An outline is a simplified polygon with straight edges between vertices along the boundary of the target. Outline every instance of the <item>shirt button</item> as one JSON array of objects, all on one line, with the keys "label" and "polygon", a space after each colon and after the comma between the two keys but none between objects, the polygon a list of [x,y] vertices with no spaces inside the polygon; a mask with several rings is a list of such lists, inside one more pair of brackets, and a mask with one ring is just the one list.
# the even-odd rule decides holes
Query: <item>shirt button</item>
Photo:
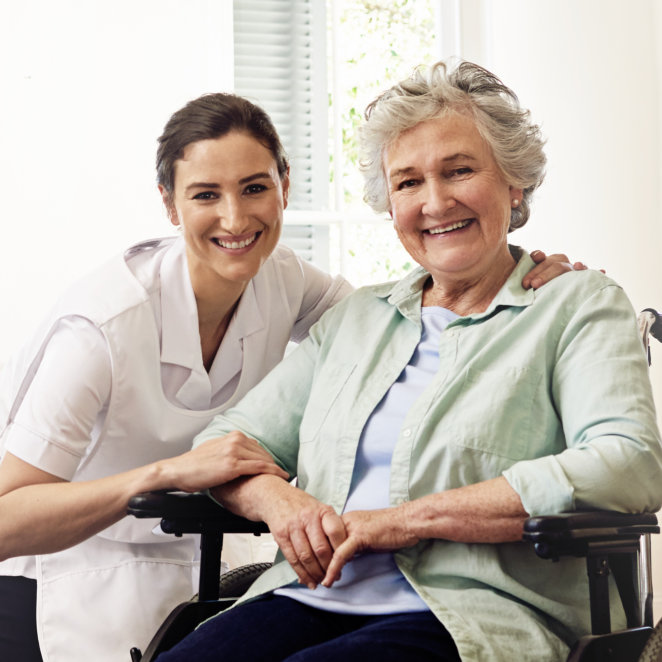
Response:
[{"label": "shirt button", "polygon": [[404,437],[407,438],[411,436],[411,429],[407,428],[409,429],[405,429],[402,434],[403,434]]}]

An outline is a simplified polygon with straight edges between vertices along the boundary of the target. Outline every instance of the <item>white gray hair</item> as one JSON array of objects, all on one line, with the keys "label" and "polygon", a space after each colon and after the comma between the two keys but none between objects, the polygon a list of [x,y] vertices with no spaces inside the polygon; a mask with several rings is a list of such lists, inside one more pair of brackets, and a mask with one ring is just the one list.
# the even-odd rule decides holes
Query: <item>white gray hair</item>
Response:
[{"label": "white gray hair", "polygon": [[543,182],[546,159],[543,149],[544,144],[539,127],[531,121],[529,111],[521,108],[516,94],[489,71],[471,62],[461,61],[453,69],[442,61],[428,68],[418,67],[410,77],[393,86],[370,103],[365,112],[365,120],[359,130],[362,152],[360,166],[365,178],[365,201],[377,212],[390,211],[390,202],[383,164],[383,152],[405,131],[422,122],[453,112],[468,114],[472,117],[480,134],[490,147],[495,160],[510,185],[523,189],[523,198],[518,207],[512,209],[509,231],[523,226],[530,216],[530,199],[534,191]]}]

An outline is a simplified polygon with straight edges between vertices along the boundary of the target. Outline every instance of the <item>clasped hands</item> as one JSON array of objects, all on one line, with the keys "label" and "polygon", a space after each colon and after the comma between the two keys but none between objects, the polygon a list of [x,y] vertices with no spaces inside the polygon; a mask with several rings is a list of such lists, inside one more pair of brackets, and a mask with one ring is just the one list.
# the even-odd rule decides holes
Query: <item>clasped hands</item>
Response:
[{"label": "clasped hands", "polygon": [[[343,566],[356,555],[365,552],[391,551],[415,545],[419,540],[407,529],[406,505],[378,510],[349,512],[339,515],[328,505],[322,503],[302,490],[272,476],[260,476],[250,481],[269,482],[268,499],[261,499],[257,511],[267,524],[277,544],[297,575],[300,583],[312,589],[320,584],[330,588],[340,577]],[[260,490],[263,495],[267,490]]]}]

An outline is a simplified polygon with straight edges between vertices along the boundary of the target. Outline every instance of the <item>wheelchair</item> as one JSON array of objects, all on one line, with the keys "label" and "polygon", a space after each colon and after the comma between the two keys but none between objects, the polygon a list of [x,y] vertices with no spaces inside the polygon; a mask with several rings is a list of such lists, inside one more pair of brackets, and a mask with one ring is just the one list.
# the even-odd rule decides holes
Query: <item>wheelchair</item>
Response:
[{"label": "wheelchair", "polygon": [[[662,662],[662,620],[653,628],[651,557],[650,536],[661,531],[654,513],[629,514],[607,511],[582,511],[530,518],[524,524],[523,544],[532,544],[539,558],[554,562],[565,556],[586,558],[592,633],[579,639],[572,648],[566,662]],[[130,651],[131,662],[153,662],[160,653],[168,650],[202,622],[232,605],[270,564],[252,564],[222,574],[220,561],[224,534],[251,533],[258,535],[269,531],[263,522],[253,522],[228,512],[205,494],[162,491],[139,494],[131,499],[127,513],[140,518],[160,518],[162,531],[179,536],[192,533],[201,534],[199,593],[193,599],[176,607],[161,626],[144,652],[135,648]],[[637,318],[650,365],[649,335],[662,342],[662,316],[652,309],[645,309]],[[627,629],[611,631],[609,592],[610,574],[614,580],[626,617]]]}]

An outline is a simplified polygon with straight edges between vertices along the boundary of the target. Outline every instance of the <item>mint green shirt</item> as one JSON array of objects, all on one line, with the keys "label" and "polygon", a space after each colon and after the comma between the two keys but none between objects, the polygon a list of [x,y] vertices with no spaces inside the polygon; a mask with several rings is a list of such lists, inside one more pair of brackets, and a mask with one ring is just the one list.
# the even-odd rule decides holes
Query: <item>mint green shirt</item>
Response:
[{"label": "mint green shirt", "polygon": [[[535,291],[522,289],[521,280],[534,263],[525,254],[486,312],[458,318],[441,335],[438,373],[410,410],[399,433],[391,464],[390,499],[393,506],[430,494],[504,475],[530,515],[549,514],[590,506],[625,511],[657,510],[662,502],[662,456],[646,362],[631,305],[620,287],[596,271],[570,272]],[[370,414],[405,367],[420,339],[422,287],[429,275],[419,268],[397,283],[362,288],[335,306],[311,329],[310,336],[236,406],[217,418],[195,439],[196,444],[238,429],[261,442],[306,491],[341,512],[348,495],[359,437]],[[397,565],[410,583],[453,636],[463,661],[565,660],[569,644],[590,630],[586,573],[583,559],[564,559],[557,563],[540,560],[526,543],[466,544],[434,539],[394,553]],[[295,581],[295,573],[279,553],[276,564],[254,584],[248,598]],[[615,597],[612,620],[616,627],[624,626],[624,617]]]}]

